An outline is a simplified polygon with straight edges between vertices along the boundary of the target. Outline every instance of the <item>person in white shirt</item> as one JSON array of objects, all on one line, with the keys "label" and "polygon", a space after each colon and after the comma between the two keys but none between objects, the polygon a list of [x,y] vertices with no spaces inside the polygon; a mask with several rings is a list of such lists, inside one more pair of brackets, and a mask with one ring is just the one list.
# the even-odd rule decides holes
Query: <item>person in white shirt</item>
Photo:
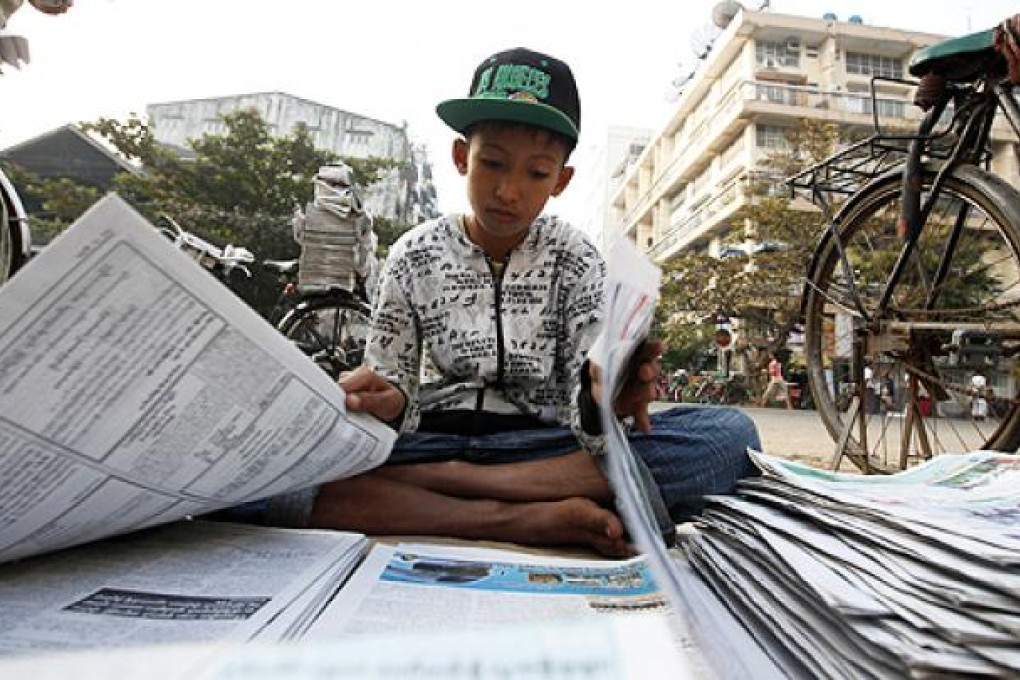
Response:
[{"label": "person in white shirt", "polygon": [[977,373],[971,377],[969,391],[971,398],[971,416],[976,421],[983,421],[987,416],[988,411],[987,396],[987,380],[982,374]]}]

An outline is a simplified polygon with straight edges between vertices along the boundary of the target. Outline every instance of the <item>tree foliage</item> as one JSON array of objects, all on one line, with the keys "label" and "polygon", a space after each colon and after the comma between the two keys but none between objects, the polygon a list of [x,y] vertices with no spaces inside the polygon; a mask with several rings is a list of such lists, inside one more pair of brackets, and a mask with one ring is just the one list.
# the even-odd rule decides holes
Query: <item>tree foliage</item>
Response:
[{"label": "tree foliage", "polygon": [[745,204],[731,217],[728,244],[735,246],[752,246],[745,251],[718,258],[705,252],[685,251],[663,265],[662,296],[658,311],[660,325],[667,340],[686,337],[682,327],[693,322],[705,322],[723,317],[740,320],[745,333],[753,335],[750,341],[763,349],[776,350],[784,346],[798,321],[799,298],[807,266],[822,228],[820,214],[802,199],[793,200],[784,180],[800,170],[831,155],[840,145],[849,142],[848,133],[832,123],[807,120],[788,135],[788,146],[770,157],[759,172],[751,176],[745,187]]},{"label": "tree foliage", "polygon": [[31,217],[31,230],[33,245],[37,246],[46,244],[63,231],[90,206],[100,198],[101,192],[96,188],[79,184],[67,178],[42,178],[15,165],[4,162],[3,167],[4,172],[25,198],[34,198],[42,208],[41,212],[34,213]]},{"label": "tree foliage", "polygon": [[[247,247],[260,259],[281,259],[297,257],[300,247],[293,241],[291,221],[294,210],[312,198],[312,179],[320,166],[341,159],[352,168],[354,183],[365,188],[385,177],[398,163],[385,158],[339,158],[333,152],[316,148],[306,127],[300,124],[286,136],[272,136],[268,125],[255,110],[242,110],[222,116],[223,134],[207,134],[189,142],[187,149],[171,148],[157,141],[152,129],[136,115],[123,120],[104,118],[80,125],[83,130],[101,138],[139,171],[135,173],[122,173],[115,178],[115,190],[156,225],[164,214],[171,216],[186,229],[218,245],[232,244]],[[49,235],[58,233],[98,197],[68,180],[28,181],[29,189],[43,199],[50,222],[43,230]],[[269,314],[278,295],[279,284],[268,272],[256,267],[250,280],[236,282],[235,290],[262,314]],[[387,238],[393,238],[408,226],[386,220]],[[33,216],[33,234],[44,224]]]}]

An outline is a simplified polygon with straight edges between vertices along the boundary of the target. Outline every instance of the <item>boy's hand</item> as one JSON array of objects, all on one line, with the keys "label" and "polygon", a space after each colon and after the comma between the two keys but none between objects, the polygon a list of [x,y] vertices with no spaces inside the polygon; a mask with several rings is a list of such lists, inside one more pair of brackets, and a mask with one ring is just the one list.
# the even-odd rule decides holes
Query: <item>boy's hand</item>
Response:
[{"label": "boy's hand", "polygon": [[[656,400],[658,392],[657,387],[661,370],[661,357],[665,344],[656,340],[645,340],[637,347],[628,365],[626,380],[614,404],[616,415],[623,417],[633,417],[636,427],[643,432],[647,433],[651,431],[651,425],[648,407],[650,403]],[[597,404],[601,398],[601,371],[599,366],[593,362],[589,362],[589,371],[592,382],[591,393]]]},{"label": "boy's hand", "polygon": [[346,393],[346,407],[352,411],[368,413],[385,422],[392,423],[402,415],[406,406],[406,397],[403,391],[377,374],[369,366],[361,366],[353,371],[341,374],[338,384]]}]

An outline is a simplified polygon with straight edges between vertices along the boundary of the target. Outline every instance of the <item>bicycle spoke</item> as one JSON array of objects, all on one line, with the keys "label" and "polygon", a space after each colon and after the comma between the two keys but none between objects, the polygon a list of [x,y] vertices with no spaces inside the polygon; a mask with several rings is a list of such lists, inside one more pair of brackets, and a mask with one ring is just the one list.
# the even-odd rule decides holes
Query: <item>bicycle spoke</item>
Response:
[{"label": "bicycle spoke", "polygon": [[[806,350],[816,406],[836,439],[849,426],[849,454],[858,466],[894,469],[932,455],[991,447],[1013,447],[1020,436],[1016,381],[1011,369],[1015,361],[1002,350],[1020,344],[1020,237],[999,206],[1010,202],[949,177],[914,247],[906,256],[894,226],[900,212],[898,182],[891,180],[863,198],[841,220],[841,243],[820,254],[818,270],[806,286]],[[859,423],[848,424],[845,414],[855,393],[862,402],[863,433]],[[971,386],[971,377],[981,372],[994,394],[975,394]],[[888,293],[888,308],[880,309],[882,296],[898,261],[899,277]],[[846,313],[855,306],[850,291],[857,291],[867,316]],[[851,348],[861,346],[862,366],[853,365]],[[983,398],[988,413],[982,417],[978,404]],[[927,174],[925,193],[933,175]]]},{"label": "bicycle spoke", "polygon": [[354,300],[347,293],[339,293],[335,296],[329,295],[305,301],[281,322],[280,329],[287,337],[295,341],[298,347],[331,375],[338,377],[341,372],[352,370],[361,364],[370,324],[369,311],[366,306]]}]

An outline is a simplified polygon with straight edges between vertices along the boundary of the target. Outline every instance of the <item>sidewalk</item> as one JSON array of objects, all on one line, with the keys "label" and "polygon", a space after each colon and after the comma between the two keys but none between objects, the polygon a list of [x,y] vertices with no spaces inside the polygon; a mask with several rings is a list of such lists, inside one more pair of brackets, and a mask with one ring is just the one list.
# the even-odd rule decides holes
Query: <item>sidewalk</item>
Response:
[{"label": "sidewalk", "polygon": [[803,462],[811,465],[830,469],[835,447],[835,443],[823,424],[819,414],[813,410],[788,410],[784,408],[764,408],[749,406],[739,407],[752,418],[758,427],[764,452],[792,460]]}]

